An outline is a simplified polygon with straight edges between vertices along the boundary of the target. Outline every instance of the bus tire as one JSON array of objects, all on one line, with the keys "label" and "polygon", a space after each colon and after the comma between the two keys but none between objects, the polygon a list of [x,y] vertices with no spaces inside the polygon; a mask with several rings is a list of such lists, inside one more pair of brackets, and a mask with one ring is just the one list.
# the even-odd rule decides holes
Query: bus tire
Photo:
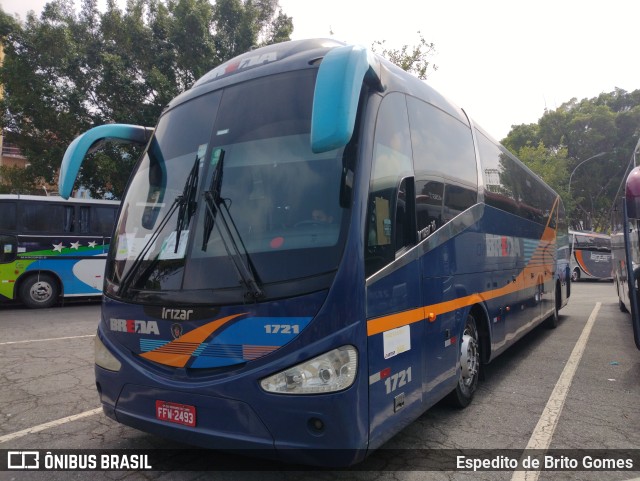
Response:
[{"label": "bus tire", "polygon": [[549,329],[554,329],[558,326],[559,322],[559,311],[561,307],[562,297],[560,285],[558,282],[556,285],[554,297],[554,310],[552,315],[545,320],[545,326]]},{"label": "bus tire", "polygon": [[622,299],[620,291],[620,286],[618,281],[617,278],[615,282],[616,284],[616,293],[618,298],[619,310],[622,312],[627,313],[628,311]]},{"label": "bus tire", "polygon": [[465,408],[470,404],[477,388],[480,372],[481,357],[480,348],[480,341],[475,319],[472,313],[469,313],[466,320],[460,342],[460,358],[458,374],[458,381],[456,387],[448,396],[447,401],[452,405],[459,408]]},{"label": "bus tire", "polygon": [[578,267],[575,267],[573,271],[571,276],[571,280],[574,282],[579,280],[580,278],[580,271]]},{"label": "bus tire", "polygon": [[43,273],[29,275],[21,284],[19,290],[19,297],[21,302],[29,308],[44,308],[51,307],[57,300],[60,290],[56,279],[51,275]]},{"label": "bus tire", "polygon": [[628,310],[622,300],[623,299],[618,298],[619,306],[619,310],[624,313],[627,313],[628,311]]}]

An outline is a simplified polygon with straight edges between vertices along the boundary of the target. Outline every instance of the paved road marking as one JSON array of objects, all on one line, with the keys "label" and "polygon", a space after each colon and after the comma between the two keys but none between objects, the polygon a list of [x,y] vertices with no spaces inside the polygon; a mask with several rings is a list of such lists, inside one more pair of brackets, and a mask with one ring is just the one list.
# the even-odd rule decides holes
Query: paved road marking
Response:
[{"label": "paved road marking", "polygon": [[94,415],[103,412],[101,407],[92,410],[45,423],[13,433],[1,436],[0,437],[0,444],[9,441],[31,434],[55,427],[80,419]]},{"label": "paved road marking", "polygon": [[20,341],[16,341],[4,342],[0,343],[0,346],[6,345],[19,344],[27,343],[36,342],[55,341],[60,340],[77,339],[82,338],[95,337],[95,333],[91,335],[87,335],[73,336],[56,338],[42,339],[26,340]]},{"label": "paved road marking", "polygon": [[[584,351],[593,326],[601,306],[601,302],[597,302],[560,376],[537,424],[525,449],[530,450],[548,450],[574,376]],[[515,471],[512,477],[512,481],[536,481],[541,471]]]}]

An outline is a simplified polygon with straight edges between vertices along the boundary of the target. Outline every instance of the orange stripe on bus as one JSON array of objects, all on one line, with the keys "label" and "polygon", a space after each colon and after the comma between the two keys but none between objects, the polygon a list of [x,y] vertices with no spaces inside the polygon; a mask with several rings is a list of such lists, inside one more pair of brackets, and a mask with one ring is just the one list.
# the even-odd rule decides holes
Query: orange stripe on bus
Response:
[{"label": "orange stripe on bus", "polygon": [[578,264],[580,268],[590,276],[593,276],[586,267],[586,265],[583,258],[583,252],[580,250],[575,250],[574,253]]},{"label": "orange stripe on bus", "polygon": [[141,357],[161,364],[176,367],[184,367],[191,357],[193,353],[210,335],[228,322],[244,314],[244,313],[225,317],[206,324],[189,332],[165,345],[152,351],[140,354]]},{"label": "orange stripe on bus", "polygon": [[[536,258],[536,262],[528,264],[513,281],[503,287],[469,295],[449,301],[422,307],[373,319],[367,321],[367,335],[370,336],[427,319],[431,322],[435,321],[436,316],[510,294],[537,286],[541,278],[546,282],[553,278],[555,260],[553,254],[548,252],[551,246],[555,250],[556,236],[556,230],[550,227],[548,222],[541,238],[541,242],[532,255],[532,259],[539,256],[545,260],[542,264]],[[558,197],[554,204],[549,222],[558,203]]]}]

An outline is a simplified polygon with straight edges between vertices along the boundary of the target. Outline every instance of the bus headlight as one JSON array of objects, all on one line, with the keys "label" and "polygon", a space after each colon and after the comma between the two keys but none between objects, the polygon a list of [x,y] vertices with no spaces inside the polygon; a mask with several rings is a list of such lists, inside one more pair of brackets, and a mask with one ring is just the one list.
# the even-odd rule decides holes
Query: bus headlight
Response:
[{"label": "bus headlight", "polygon": [[106,348],[97,335],[96,335],[94,339],[95,360],[95,364],[105,369],[112,371],[119,371],[121,367],[120,361],[112,355],[110,351]]},{"label": "bus headlight", "polygon": [[356,376],[358,357],[356,347],[348,345],[338,348],[261,380],[261,387],[268,392],[282,394],[316,394],[334,392],[346,389],[353,384]]}]

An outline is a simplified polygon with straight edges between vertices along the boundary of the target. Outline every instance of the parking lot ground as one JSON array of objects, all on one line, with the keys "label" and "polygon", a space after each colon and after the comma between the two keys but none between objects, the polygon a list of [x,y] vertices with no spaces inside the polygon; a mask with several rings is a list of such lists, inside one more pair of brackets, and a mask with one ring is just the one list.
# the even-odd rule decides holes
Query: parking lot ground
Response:
[{"label": "parking lot ground", "polygon": [[[537,328],[487,366],[485,377],[472,404],[464,410],[456,410],[442,404],[433,407],[358,466],[343,470],[293,470],[287,465],[270,464],[264,472],[251,471],[252,461],[233,457],[223,470],[186,471],[179,461],[166,463],[167,471],[62,471],[42,472],[0,471],[0,479],[37,479],[50,480],[83,479],[100,480],[123,479],[195,480],[204,479],[237,480],[375,479],[388,480],[438,479],[537,480],[628,480],[640,477],[640,467],[636,463],[634,471],[609,470],[605,471],[517,471],[509,470],[473,472],[467,469],[425,472],[425,456],[480,449],[487,456],[498,456],[545,443],[556,454],[574,450],[577,457],[589,450],[631,450],[637,454],[640,449],[640,352],[635,348],[629,316],[619,311],[613,286],[607,282],[582,282],[574,284],[569,305],[563,310],[559,326],[553,330]],[[14,306],[0,308],[0,409],[0,450],[113,449],[131,450],[188,448],[118,424],[101,414],[93,377],[93,337],[99,316],[99,303],[78,303],[49,309],[33,311]]]}]

